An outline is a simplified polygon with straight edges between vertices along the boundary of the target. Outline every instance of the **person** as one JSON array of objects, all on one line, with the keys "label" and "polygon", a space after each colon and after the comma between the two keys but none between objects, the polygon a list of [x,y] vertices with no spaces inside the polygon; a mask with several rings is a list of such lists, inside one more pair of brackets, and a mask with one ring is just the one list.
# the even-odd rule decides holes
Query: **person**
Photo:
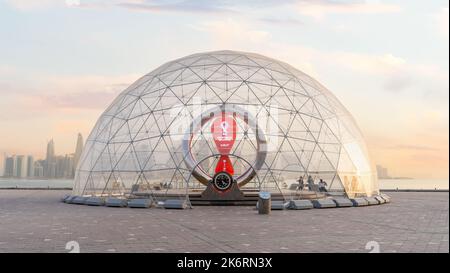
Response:
[{"label": "person", "polygon": [[314,180],[310,174],[308,177],[307,184],[308,182],[308,187],[310,191],[314,191]]},{"label": "person", "polygon": [[299,185],[298,184],[298,189],[302,191],[304,187],[303,175],[302,177],[301,175],[298,181]]},{"label": "person", "polygon": [[326,187],[328,186],[326,182],[322,179],[320,179],[319,186],[319,191],[322,192],[327,192],[327,191]]}]

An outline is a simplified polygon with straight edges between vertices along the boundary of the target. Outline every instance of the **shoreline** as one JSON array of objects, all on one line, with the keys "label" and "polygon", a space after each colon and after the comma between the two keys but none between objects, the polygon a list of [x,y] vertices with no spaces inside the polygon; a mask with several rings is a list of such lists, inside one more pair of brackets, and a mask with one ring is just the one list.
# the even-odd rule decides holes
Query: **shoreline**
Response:
[{"label": "shoreline", "polygon": [[[69,190],[73,190],[72,188],[66,187],[0,187],[0,190]],[[449,192],[449,189],[380,189],[380,192]]]}]

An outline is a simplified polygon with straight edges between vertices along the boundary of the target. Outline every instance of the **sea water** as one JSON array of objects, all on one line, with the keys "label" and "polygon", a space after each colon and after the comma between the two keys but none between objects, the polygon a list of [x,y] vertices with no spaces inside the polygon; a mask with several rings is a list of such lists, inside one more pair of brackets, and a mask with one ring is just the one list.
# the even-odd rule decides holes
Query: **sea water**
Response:
[{"label": "sea water", "polygon": [[28,179],[6,178],[0,178],[0,188],[9,188],[13,187],[22,188],[73,188],[73,179]]},{"label": "sea water", "polygon": [[398,189],[427,190],[432,189],[445,190],[449,190],[449,179],[379,179],[379,189]]}]

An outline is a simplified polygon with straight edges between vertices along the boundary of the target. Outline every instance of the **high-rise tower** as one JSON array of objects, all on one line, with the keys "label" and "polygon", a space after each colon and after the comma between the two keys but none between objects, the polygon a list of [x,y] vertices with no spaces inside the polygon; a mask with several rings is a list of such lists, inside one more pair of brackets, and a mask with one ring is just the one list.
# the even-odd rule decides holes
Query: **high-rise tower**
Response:
[{"label": "high-rise tower", "polygon": [[54,142],[52,138],[48,143],[47,146],[47,150],[45,164],[44,172],[44,176],[48,178],[54,178],[56,174],[56,162],[55,153]]},{"label": "high-rise tower", "polygon": [[75,151],[74,156],[73,168],[76,168],[79,160],[80,159],[83,148],[84,142],[83,143],[83,138],[81,134],[82,133],[78,133],[77,142]]},{"label": "high-rise tower", "polygon": [[22,178],[26,177],[27,173],[27,163],[26,159],[24,155],[17,155],[16,158],[16,164],[15,162],[16,170],[15,168],[16,173],[14,175],[15,177]]},{"label": "high-rise tower", "polygon": [[26,176],[29,177],[33,177],[34,175],[34,157],[32,155],[28,155],[27,158],[27,167]]}]

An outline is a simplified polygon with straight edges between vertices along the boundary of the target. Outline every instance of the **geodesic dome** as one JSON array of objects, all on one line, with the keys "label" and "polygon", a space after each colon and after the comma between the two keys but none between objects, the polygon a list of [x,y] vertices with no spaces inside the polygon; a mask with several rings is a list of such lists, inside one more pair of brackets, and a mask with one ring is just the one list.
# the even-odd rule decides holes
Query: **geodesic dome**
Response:
[{"label": "geodesic dome", "polygon": [[73,193],[77,195],[100,196],[125,195],[139,188],[159,197],[199,192],[206,187],[205,181],[212,176],[220,156],[215,145],[212,130],[212,113],[225,113],[236,122],[236,140],[230,152],[230,156],[236,179],[241,179],[239,186],[244,190],[263,190],[281,194],[287,198],[290,194],[290,186],[301,176],[310,176],[317,182],[319,178],[327,181],[327,190],[350,196],[371,196],[378,193],[377,177],[370,162],[364,140],[353,118],[336,97],[316,80],[287,64],[258,54],[229,51],[219,51],[195,54],[166,63],[138,80],[120,94],[100,117],[88,138],[76,171]]}]

